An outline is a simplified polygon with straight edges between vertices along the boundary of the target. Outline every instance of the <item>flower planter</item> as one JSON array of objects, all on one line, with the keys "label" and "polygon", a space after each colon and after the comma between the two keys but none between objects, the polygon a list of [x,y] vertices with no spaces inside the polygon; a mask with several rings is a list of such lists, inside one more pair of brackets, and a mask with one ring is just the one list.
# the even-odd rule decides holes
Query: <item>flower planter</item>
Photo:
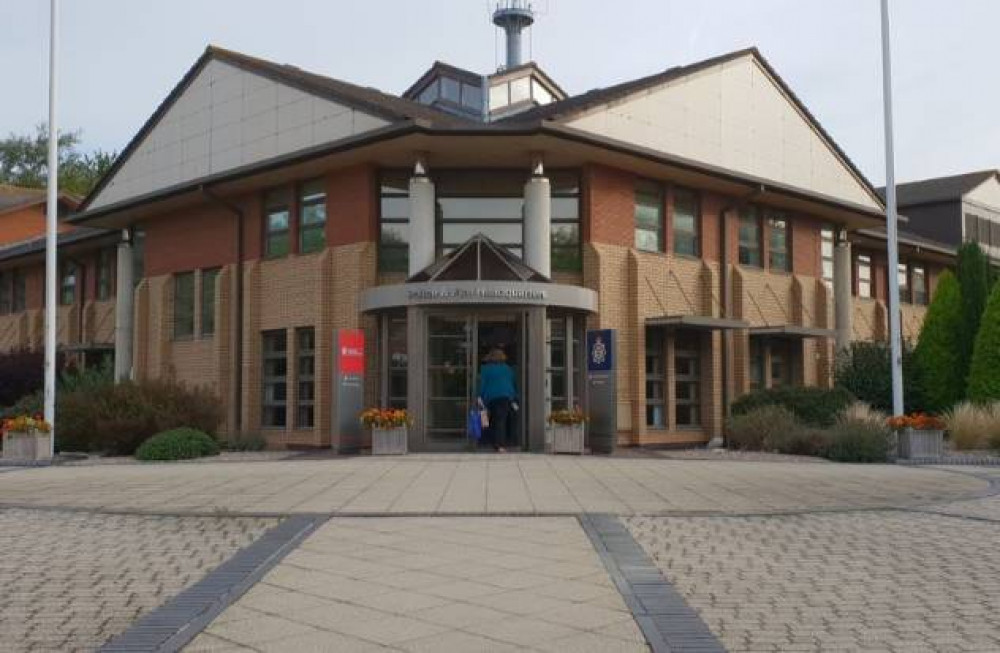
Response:
[{"label": "flower planter", "polygon": [[26,461],[49,460],[51,456],[51,434],[36,430],[29,431],[12,431],[7,433],[3,439],[3,459],[7,460]]},{"label": "flower planter", "polygon": [[372,455],[399,455],[406,454],[408,450],[408,429],[405,427],[387,428],[372,428]]},{"label": "flower planter", "polygon": [[583,454],[585,442],[585,430],[583,424],[553,424],[551,429],[552,431],[552,442],[551,449],[552,453],[562,453]]},{"label": "flower planter", "polygon": [[921,430],[909,428],[898,431],[898,447],[897,452],[900,459],[908,459],[940,458],[943,454],[944,430]]}]

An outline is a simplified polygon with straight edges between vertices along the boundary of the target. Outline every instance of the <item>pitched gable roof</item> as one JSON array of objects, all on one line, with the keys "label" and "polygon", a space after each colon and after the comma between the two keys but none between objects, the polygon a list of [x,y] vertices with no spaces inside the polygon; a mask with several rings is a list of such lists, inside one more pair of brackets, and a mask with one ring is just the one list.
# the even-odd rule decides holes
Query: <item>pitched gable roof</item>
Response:
[{"label": "pitched gable roof", "polygon": [[[6,213],[32,206],[46,203],[48,191],[44,188],[29,188],[4,184],[0,184],[0,214]],[[59,201],[71,209],[75,208],[79,202],[79,197],[68,193],[59,192]]]},{"label": "pitched gable roof", "polygon": [[[897,203],[901,206],[908,206],[949,201],[957,201],[992,177],[1000,178],[1000,172],[994,169],[904,183],[896,185]],[[885,198],[885,187],[880,187],[878,191],[881,197]]]}]

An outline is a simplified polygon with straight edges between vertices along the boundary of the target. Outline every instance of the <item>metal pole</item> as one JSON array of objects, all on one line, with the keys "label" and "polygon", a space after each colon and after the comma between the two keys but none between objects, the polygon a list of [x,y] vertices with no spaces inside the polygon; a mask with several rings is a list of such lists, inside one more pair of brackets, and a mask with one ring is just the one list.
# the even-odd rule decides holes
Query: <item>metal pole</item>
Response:
[{"label": "metal pole", "polygon": [[46,236],[45,313],[44,356],[44,417],[52,426],[50,456],[54,455],[56,426],[55,421],[56,363],[57,302],[56,293],[57,259],[58,179],[58,131],[56,107],[57,103],[57,84],[58,0],[50,0],[50,59],[48,137]]},{"label": "metal pole", "polygon": [[894,170],[892,103],[891,58],[888,0],[881,0],[881,21],[883,77],[884,124],[886,155],[887,245],[889,301],[889,324],[892,384],[893,415],[904,415],[902,363],[902,348],[900,328],[900,305],[898,271],[897,208]]}]

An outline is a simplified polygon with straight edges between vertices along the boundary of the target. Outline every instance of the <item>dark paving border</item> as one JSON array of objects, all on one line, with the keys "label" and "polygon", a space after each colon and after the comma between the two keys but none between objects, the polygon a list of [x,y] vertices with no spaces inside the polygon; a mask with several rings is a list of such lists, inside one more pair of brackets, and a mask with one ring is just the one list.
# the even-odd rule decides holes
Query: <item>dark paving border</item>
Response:
[{"label": "dark paving border", "polygon": [[700,617],[666,579],[618,518],[607,514],[584,514],[579,520],[654,653],[725,653],[725,648]]},{"label": "dark paving border", "polygon": [[116,637],[98,650],[104,652],[177,652],[192,640],[212,621],[247,591],[320,525],[327,520],[327,516],[297,515],[287,518],[209,573],[205,577],[135,623],[124,633]]}]

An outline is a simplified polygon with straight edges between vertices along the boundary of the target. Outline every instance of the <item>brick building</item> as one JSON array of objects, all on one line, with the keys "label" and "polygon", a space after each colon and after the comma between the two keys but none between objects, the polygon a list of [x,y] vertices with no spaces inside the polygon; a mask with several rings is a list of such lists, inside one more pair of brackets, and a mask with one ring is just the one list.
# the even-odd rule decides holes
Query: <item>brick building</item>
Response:
[{"label": "brick building", "polygon": [[[532,62],[484,76],[438,62],[400,97],[210,46],[146,123],[69,223],[86,229],[64,244],[64,258],[79,261],[75,279],[62,279],[61,329],[59,342],[68,347],[113,346],[119,378],[171,378],[211,387],[227,406],[223,433],[262,432],[273,446],[355,448],[357,404],[348,402],[337,382],[338,333],[357,328],[365,334],[363,404],[406,406],[414,417],[410,448],[446,451],[464,446],[465,415],[475,398],[480,357],[491,347],[505,348],[517,371],[523,406],[517,421],[522,447],[541,450],[551,409],[588,403],[584,345],[588,330],[616,330],[616,431],[619,444],[700,444],[721,433],[727,404],[750,389],[788,384],[829,385],[837,347],[856,339],[885,338],[885,265],[878,252],[885,211],[878,194],[755,48],[740,51],[572,97]],[[25,300],[6,305],[0,293],[0,348],[39,345],[41,336],[41,251],[37,241],[0,250],[0,280]],[[904,322],[915,336],[939,271],[951,261],[948,248],[915,237],[901,240],[910,284]],[[110,281],[109,244],[118,248]]]}]

